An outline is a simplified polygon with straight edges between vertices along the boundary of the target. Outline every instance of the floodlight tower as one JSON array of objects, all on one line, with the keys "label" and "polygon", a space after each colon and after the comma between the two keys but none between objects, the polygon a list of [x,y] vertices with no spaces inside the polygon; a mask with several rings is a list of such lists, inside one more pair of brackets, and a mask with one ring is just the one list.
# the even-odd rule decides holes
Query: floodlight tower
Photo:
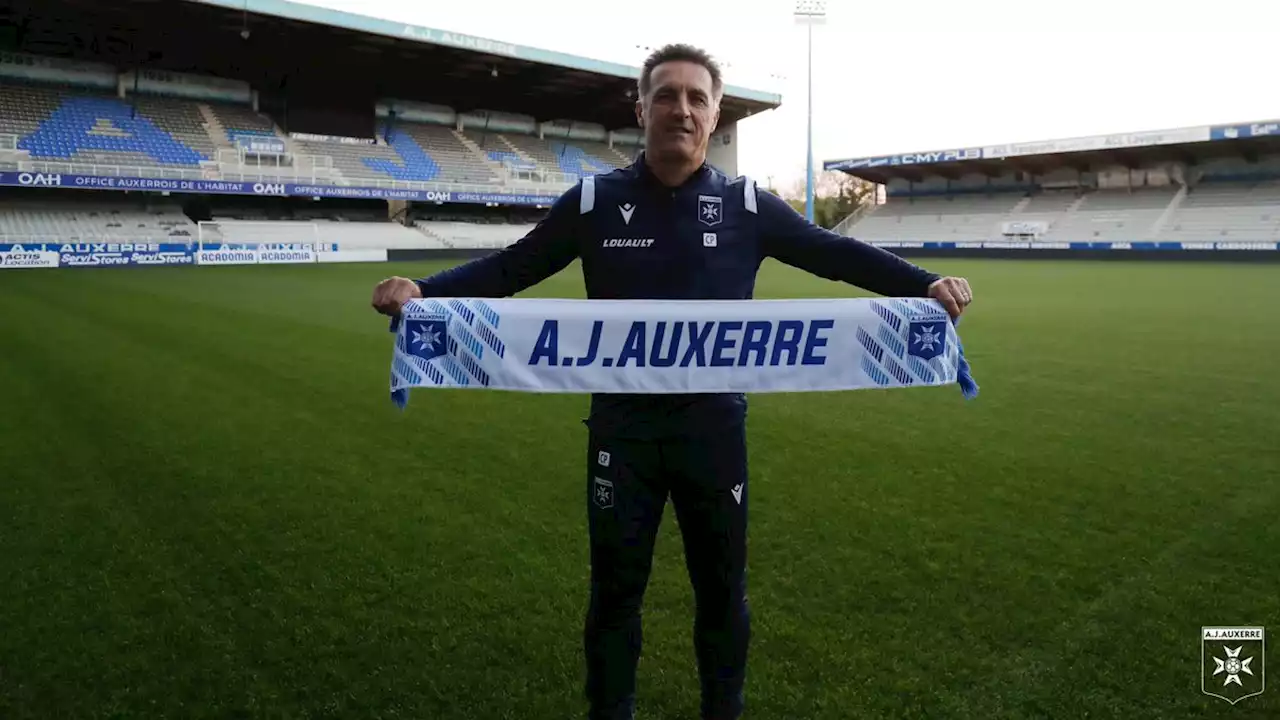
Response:
[{"label": "floodlight tower", "polygon": [[812,143],[813,135],[812,124],[813,110],[812,51],[814,26],[825,23],[826,17],[826,0],[797,0],[794,14],[798,24],[806,25],[808,34],[807,60],[808,64],[808,87],[806,185],[806,220],[814,222],[814,176]]}]

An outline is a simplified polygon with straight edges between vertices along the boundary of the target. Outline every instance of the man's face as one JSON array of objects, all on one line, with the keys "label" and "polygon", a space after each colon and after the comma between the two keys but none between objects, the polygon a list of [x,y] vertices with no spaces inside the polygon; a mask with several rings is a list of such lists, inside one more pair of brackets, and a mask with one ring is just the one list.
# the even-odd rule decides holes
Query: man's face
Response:
[{"label": "man's face", "polygon": [[716,128],[720,114],[719,99],[714,93],[710,72],[700,64],[687,61],[671,61],[659,65],[652,71],[649,93],[636,103],[637,118],[645,132],[646,152],[657,158],[704,161],[710,135]]}]

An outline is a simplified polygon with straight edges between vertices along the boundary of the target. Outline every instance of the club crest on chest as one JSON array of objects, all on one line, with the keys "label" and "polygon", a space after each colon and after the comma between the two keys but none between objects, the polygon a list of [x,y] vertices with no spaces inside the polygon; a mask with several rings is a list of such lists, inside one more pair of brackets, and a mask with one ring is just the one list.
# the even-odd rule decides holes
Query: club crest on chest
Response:
[{"label": "club crest on chest", "polygon": [[703,195],[699,195],[697,209],[699,222],[706,226],[711,227],[719,225],[723,218],[723,202],[721,197],[717,196]]}]

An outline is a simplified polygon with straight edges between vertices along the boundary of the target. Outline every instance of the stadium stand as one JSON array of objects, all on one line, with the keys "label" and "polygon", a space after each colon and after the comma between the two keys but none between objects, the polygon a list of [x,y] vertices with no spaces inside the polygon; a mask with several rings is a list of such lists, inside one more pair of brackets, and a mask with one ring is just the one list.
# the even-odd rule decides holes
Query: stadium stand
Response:
[{"label": "stadium stand", "polygon": [[[228,164],[218,152],[234,149],[237,137],[269,137],[293,143],[298,155],[322,158],[336,171],[331,177],[353,183],[359,180],[451,183],[498,186],[546,180],[564,187],[585,173],[604,172],[629,162],[630,154],[606,144],[586,141],[569,143],[510,133],[488,133],[413,122],[400,122],[386,135],[360,144],[341,139],[291,139],[264,115],[245,106],[149,96],[122,98],[65,87],[12,84],[0,86],[0,135],[16,135],[16,148],[33,160],[107,166],[198,168],[216,159],[225,171],[244,170],[240,163]],[[298,174],[286,157],[273,168],[257,162],[253,167],[264,174]],[[510,170],[538,171],[532,174],[512,174]]]},{"label": "stadium stand", "polygon": [[[1019,222],[1042,222],[1051,228],[1057,219],[1068,213],[1082,201],[1080,195],[1075,190],[1046,190],[1028,196],[1019,211],[1017,204],[1009,210],[1010,214],[1016,214]],[[1004,220],[1003,216],[994,220],[990,229],[998,232],[999,224]]]},{"label": "stadium stand", "polygon": [[1012,213],[1016,205],[1023,198],[1010,194],[1001,194],[994,197],[959,195],[952,197],[929,196],[898,202],[890,202],[868,215],[857,226],[857,236],[884,240],[957,241],[980,240],[989,235],[1002,219]]},{"label": "stadium stand", "polygon": [[[221,144],[212,135],[197,104],[179,99],[144,96],[137,98],[136,105],[139,116],[146,119],[186,148],[196,152],[195,156],[178,150],[172,151],[171,156],[180,163],[183,157],[189,157],[198,165],[200,160],[212,159],[216,153],[216,147]],[[117,110],[128,108],[126,104],[116,100]]]},{"label": "stadium stand", "polygon": [[1112,251],[1169,252],[1175,257],[1191,257],[1193,252],[1226,252],[1218,257],[1260,258],[1258,250],[1280,250],[1280,121],[1230,124],[828,161],[823,166],[881,186],[884,201],[859,208],[835,226],[837,231],[869,242],[908,251],[953,250],[1020,250]]},{"label": "stadium stand", "polygon": [[0,84],[0,133],[16,135],[20,139],[27,139],[36,132],[42,122],[48,119],[62,103],[64,98],[73,94],[87,96],[68,89],[56,87],[31,87],[12,83]]},{"label": "stadium stand", "polygon": [[369,161],[375,163],[385,163],[385,167],[395,167],[403,164],[405,160],[393,149],[385,145],[365,144],[351,144],[333,140],[321,140],[292,138],[292,142],[302,153],[313,156],[329,158],[336,179],[349,180],[379,174],[370,166]]},{"label": "stadium stand", "polygon": [[1177,198],[1159,231],[1157,239],[1166,242],[1239,241],[1280,241],[1280,155],[1255,154],[1252,150],[1249,158],[1216,158],[1205,162],[1194,176],[1198,180]]},{"label": "stadium stand", "polygon": [[198,112],[189,104],[169,99],[139,98],[135,105],[110,96],[70,92],[62,88],[9,85],[0,88],[1,132],[11,132],[19,136],[17,149],[29,152],[30,158],[91,164],[197,167],[214,154],[215,146],[202,126]]},{"label": "stadium stand", "polygon": [[1098,191],[1082,195],[1078,203],[1050,221],[1050,230],[1041,237],[1045,242],[1139,241],[1149,239],[1155,223],[1170,204],[1175,194],[1173,188],[1159,189],[1139,189],[1131,192],[1119,191]]},{"label": "stadium stand", "polygon": [[[232,163],[238,137],[276,138],[291,149],[274,167],[254,166],[260,174],[301,175],[300,158],[318,158],[332,167],[331,180],[340,183],[440,183],[505,188],[540,184],[558,191],[585,174],[606,172],[630,162],[635,150],[586,139],[575,139],[405,121],[386,126],[386,135],[365,139],[290,137],[265,114],[241,104],[147,95],[122,97],[88,89],[24,82],[0,84],[0,135],[13,135],[16,152],[0,153],[7,167],[20,166],[23,160],[107,167],[171,168],[245,172],[244,158]],[[897,181],[888,182],[889,200],[840,230],[865,240],[892,242],[970,242],[1006,238],[1005,223],[1038,224],[1044,229],[1029,238],[1035,243],[1125,242],[1280,241],[1280,159],[1265,157],[1253,164],[1226,158],[1210,159],[1199,171],[1196,183],[1121,188],[1017,181],[1005,176],[981,193],[966,179],[953,192],[928,182],[904,187]],[[352,247],[493,249],[512,243],[532,226],[524,223],[478,223],[471,219],[439,220],[417,219],[408,227],[377,218],[330,217],[307,220],[309,224],[265,230],[266,217],[220,238],[236,243],[251,229],[261,241],[294,242],[305,236],[314,240],[317,223],[327,239],[338,238]],[[9,238],[40,236],[74,239],[183,237],[194,225],[174,202],[159,210],[129,210],[98,202],[69,210],[63,203],[0,207],[0,233]]]},{"label": "stadium stand", "polygon": [[529,136],[511,135],[508,139],[516,151],[534,160],[541,170],[562,173],[574,179],[585,174],[607,172],[622,164],[616,160],[612,163],[604,161],[596,154],[589,154],[583,147],[589,144],[585,141],[570,144],[559,140],[547,140]]},{"label": "stadium stand", "polygon": [[1086,242],[1197,242],[1219,240],[1280,242],[1280,181],[1266,181],[1254,183],[1209,182],[1180,193],[1178,188],[1091,191],[1049,190],[1026,195],[954,196],[891,199],[843,230],[851,236],[874,241],[903,242],[994,241],[1003,237],[1002,226],[1006,223],[1043,223],[1046,231],[1031,239],[1035,242],[1057,243]]},{"label": "stadium stand", "polygon": [[[390,144],[403,159],[408,176],[399,179],[430,180],[440,179],[446,181],[462,183],[496,184],[500,179],[483,155],[474,145],[468,145],[458,131],[443,127],[414,123],[404,123],[391,133]],[[394,175],[398,168],[371,165],[373,169]]]},{"label": "stadium stand", "polygon": [[234,144],[236,136],[254,136],[283,137],[270,119],[254,111],[250,108],[229,103],[207,103],[208,113],[207,117],[212,133],[227,146]]},{"label": "stadium stand", "polygon": [[1251,240],[1280,241],[1280,181],[1263,181],[1254,183],[1218,182],[1205,183],[1189,192],[1158,235],[1156,240],[1168,242],[1196,242],[1210,240]]},{"label": "stadium stand", "polygon": [[533,224],[480,223],[456,221],[437,221],[419,220],[414,223],[417,228],[445,247],[456,249],[498,249],[514,243],[533,228]]},{"label": "stadium stand", "polygon": [[[205,66],[147,70],[21,54],[0,59],[0,171],[51,175],[21,183],[13,173],[7,186],[59,181],[58,174],[242,182],[235,191],[263,202],[240,209],[217,204],[196,192],[142,206],[101,202],[98,193],[68,193],[55,204],[40,196],[24,208],[8,193],[0,197],[0,233],[11,239],[51,234],[69,238],[203,237],[206,230],[231,241],[286,242],[322,236],[354,247],[487,249],[505,246],[521,237],[538,218],[511,213],[516,206],[540,211],[578,178],[631,163],[641,146],[633,115],[634,74],[563,67],[564,56],[534,61],[512,53],[474,53],[483,41],[439,43],[437,33],[390,24],[376,41],[307,17],[253,13],[264,38],[274,31],[305,55],[273,63],[270,54],[256,56],[252,69],[217,41],[204,50]],[[1128,243],[1280,242],[1280,143],[1280,123],[1181,129],[1147,147],[1147,133],[837,161],[827,165],[883,186],[887,202],[861,210],[837,227],[838,231],[880,244],[944,244],[1015,240],[1040,245]],[[738,88],[726,93],[721,124],[732,130],[712,147],[714,161],[736,175],[735,122],[780,101]],[[129,35],[130,46],[175,50],[190,42],[159,30],[149,35]],[[321,99],[308,87],[282,92],[283,81],[302,65],[324,80]],[[142,12],[164,15],[168,9],[126,0],[97,11],[125,19]],[[233,18],[215,4],[195,2],[182,6],[213,26]],[[78,11],[70,4],[61,20],[28,19],[55,33]],[[360,45],[360,52],[333,53],[335,39]],[[424,81],[411,67],[450,68]],[[308,13],[303,6],[283,5],[271,12]],[[414,98],[385,97],[410,84]],[[375,59],[391,47],[399,59]],[[338,108],[339,121],[324,117]]]},{"label": "stadium stand", "polygon": [[71,242],[108,240],[161,242],[188,241],[196,235],[197,225],[184,214],[179,204],[153,202],[140,205],[108,199],[77,201],[30,200],[9,198],[0,201],[0,243],[15,242]]},{"label": "stadium stand", "polygon": [[386,221],[378,222],[340,221],[321,219],[306,221],[283,220],[261,221],[248,221],[236,219],[216,219],[211,222],[200,224],[199,237],[201,243],[334,243],[347,250],[384,249],[427,249],[440,246],[434,238],[412,228]]},{"label": "stadium stand", "polygon": [[[17,136],[16,149],[31,159],[111,166],[201,167],[243,135],[280,138],[301,154],[328,158],[341,181],[448,182],[502,187],[556,177],[567,183],[586,173],[606,172],[630,161],[623,149],[585,140],[569,142],[510,132],[461,131],[438,125],[401,121],[384,137],[360,144],[339,140],[289,139],[268,117],[245,106],[157,97],[124,98],[54,86],[6,84],[0,94],[0,132]],[[843,231],[866,240],[912,242],[978,241],[1003,238],[1002,225],[1009,222],[1044,224],[1034,242],[1152,241],[1191,242],[1222,239],[1280,241],[1280,181],[1250,178],[1280,176],[1280,163],[1265,160],[1250,171],[1225,160],[1212,163],[1198,184],[1183,191],[1180,185],[1126,189],[1007,187],[998,192],[897,194]],[[26,236],[163,238],[191,224],[173,204],[161,214],[129,212],[96,204],[70,211],[41,204],[25,208],[6,206],[0,216],[0,233],[10,237]],[[478,248],[502,247],[519,238],[530,225],[418,220],[411,229],[383,221],[325,225],[325,234],[355,246]],[[291,242],[301,235],[282,231]]]}]

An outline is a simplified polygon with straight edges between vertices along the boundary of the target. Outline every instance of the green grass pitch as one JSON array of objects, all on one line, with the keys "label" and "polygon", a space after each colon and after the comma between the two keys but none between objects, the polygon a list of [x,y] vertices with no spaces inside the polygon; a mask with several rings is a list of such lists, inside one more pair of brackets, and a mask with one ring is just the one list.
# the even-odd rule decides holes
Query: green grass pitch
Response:
[{"label": "green grass pitch", "polygon": [[[0,718],[247,718],[564,719],[582,716],[580,631],[587,594],[585,398],[470,391],[417,391],[403,414],[387,398],[391,335],[368,305],[373,283],[389,274],[425,275],[438,265],[398,265],[17,271],[0,274]],[[1277,265],[932,260],[929,268],[970,278],[978,299],[959,328],[983,394],[967,403],[956,388],[754,396],[749,421],[752,490],[749,585],[754,622],[748,685],[748,718],[1272,718],[1280,716],[1280,687],[1232,706],[1200,693],[1200,626],[1266,625],[1271,659],[1280,662],[1280,277]],[[673,720],[696,717],[691,598],[673,512],[666,514],[646,603],[639,718]],[[859,292],[771,263],[760,274],[758,297],[833,296]],[[576,265],[527,294],[579,297],[583,285]]]}]

